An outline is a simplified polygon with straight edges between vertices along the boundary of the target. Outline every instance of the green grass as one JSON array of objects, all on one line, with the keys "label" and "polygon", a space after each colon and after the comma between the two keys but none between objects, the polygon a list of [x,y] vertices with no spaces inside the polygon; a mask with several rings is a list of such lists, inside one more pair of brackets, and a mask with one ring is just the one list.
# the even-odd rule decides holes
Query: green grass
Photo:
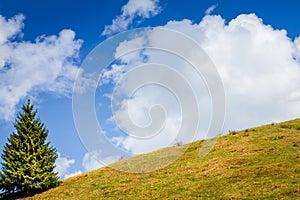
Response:
[{"label": "green grass", "polygon": [[[83,174],[64,180],[58,187],[27,199],[209,199],[300,199],[300,119],[278,124],[272,124],[260,127],[235,132],[219,138],[216,144],[210,153],[203,158],[199,158],[199,153],[203,141],[199,141],[192,143],[184,155],[167,167],[150,173],[131,173],[121,172],[108,167]],[[129,159],[119,161],[116,165],[128,165],[139,166],[141,162],[146,166],[147,162],[151,163],[161,154],[172,154],[173,151],[177,151],[185,146],[178,146],[161,150]]]}]

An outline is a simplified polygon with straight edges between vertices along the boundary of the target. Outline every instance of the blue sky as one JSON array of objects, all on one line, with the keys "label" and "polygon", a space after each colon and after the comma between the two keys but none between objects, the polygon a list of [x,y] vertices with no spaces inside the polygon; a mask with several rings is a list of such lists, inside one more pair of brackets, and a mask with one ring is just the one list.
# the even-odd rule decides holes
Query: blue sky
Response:
[{"label": "blue sky", "polygon": [[[128,10],[133,9],[132,13],[127,16],[121,6],[129,5],[127,0],[107,1],[53,1],[43,2],[35,0],[30,1],[0,0],[0,55],[0,77],[1,97],[0,110],[0,150],[2,150],[8,136],[13,130],[14,115],[28,97],[32,98],[39,112],[40,117],[50,131],[49,138],[60,154],[60,172],[63,177],[93,169],[97,166],[80,140],[73,121],[72,104],[72,90],[75,80],[74,75],[87,55],[99,44],[115,33],[136,28],[161,26],[185,33],[198,42],[207,53],[215,64],[224,83],[227,106],[227,117],[225,121],[224,131],[245,128],[251,126],[299,117],[300,88],[298,78],[300,67],[300,36],[300,20],[299,3],[293,0],[280,1],[236,0],[188,0],[184,1],[150,0],[144,0],[139,2],[153,3],[153,8],[145,7],[144,13],[138,16],[139,7],[127,6]],[[106,109],[102,115],[103,110],[96,106],[96,110],[99,121],[109,131],[113,132],[113,125],[109,123],[111,112]],[[112,91],[113,84],[107,84],[97,96],[99,107],[109,105],[108,99],[101,96]],[[128,18],[132,17],[125,27],[104,33],[105,27],[109,27],[114,19],[123,19],[124,24]],[[123,147],[129,151],[143,152],[147,150],[132,147],[134,143],[123,138]],[[21,74],[8,73],[12,68],[25,70],[24,76],[24,83],[20,80]],[[37,81],[29,83],[31,72],[39,69],[42,73],[34,74],[34,78],[42,77]],[[56,68],[51,69],[51,63],[43,65],[48,58],[45,54],[49,54]],[[117,61],[115,65],[121,69],[130,64],[124,59],[121,66]],[[257,43],[266,44],[269,51],[258,49]],[[114,82],[116,74],[108,78],[110,83]],[[241,116],[239,120],[235,120],[236,116]],[[17,48],[10,48],[18,43]],[[214,8],[209,13],[208,8]],[[230,52],[222,57],[223,53]],[[287,32],[277,31],[283,29]],[[9,24],[9,19],[13,19]],[[244,33],[248,31],[249,35]]]}]

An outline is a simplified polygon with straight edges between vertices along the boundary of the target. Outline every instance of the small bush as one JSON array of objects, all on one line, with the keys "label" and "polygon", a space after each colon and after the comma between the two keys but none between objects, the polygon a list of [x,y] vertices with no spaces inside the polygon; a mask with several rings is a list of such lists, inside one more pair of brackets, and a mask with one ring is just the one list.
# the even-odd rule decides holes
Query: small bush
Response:
[{"label": "small bush", "polygon": [[297,130],[300,130],[300,125],[296,125],[293,127]]},{"label": "small bush", "polygon": [[229,134],[236,135],[237,133],[237,132],[233,130],[229,130]]},{"label": "small bush", "polygon": [[173,146],[182,146],[183,144],[183,142],[181,141],[176,141],[175,145]]},{"label": "small bush", "polygon": [[281,123],[280,128],[289,129],[293,128],[292,127],[292,125],[288,124],[282,124]]},{"label": "small bush", "polygon": [[283,135],[279,135],[277,136],[272,138],[272,140],[279,140],[284,138],[284,136]]}]

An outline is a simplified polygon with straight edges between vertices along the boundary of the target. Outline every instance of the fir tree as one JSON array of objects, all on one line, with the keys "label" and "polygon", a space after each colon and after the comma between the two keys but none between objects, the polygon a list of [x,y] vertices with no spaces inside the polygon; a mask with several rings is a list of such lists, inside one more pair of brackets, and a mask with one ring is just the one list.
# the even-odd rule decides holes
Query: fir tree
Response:
[{"label": "fir tree", "polygon": [[7,194],[14,194],[18,193],[28,195],[35,194],[56,186],[59,184],[58,176],[56,172],[54,172],[55,165],[55,161],[57,158],[57,153],[56,149],[46,142],[48,131],[37,115],[37,110],[34,110],[34,107],[28,99],[27,104],[22,105],[22,112],[18,113],[14,126],[16,131],[9,136],[8,141],[5,145],[2,155],[2,171],[0,174],[0,188]]}]

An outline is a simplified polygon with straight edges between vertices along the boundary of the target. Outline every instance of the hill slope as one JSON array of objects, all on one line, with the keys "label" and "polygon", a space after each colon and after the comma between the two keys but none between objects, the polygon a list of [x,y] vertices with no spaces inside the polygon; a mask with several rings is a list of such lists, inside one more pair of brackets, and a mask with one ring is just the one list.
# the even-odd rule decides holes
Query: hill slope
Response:
[{"label": "hill slope", "polygon": [[[84,199],[89,198],[104,199],[155,199],[159,198],[166,199],[190,199],[205,198],[225,199],[234,198],[238,199],[245,198],[262,198],[281,199],[300,198],[300,119],[295,120],[283,123],[263,126],[229,134],[219,138],[213,150],[205,157],[200,159],[198,155],[201,147],[202,141],[193,142],[186,153],[174,163],[165,168],[154,172],[137,174],[121,172],[107,167],[64,180],[60,186],[28,199]],[[174,151],[181,146],[160,150],[154,153],[161,153]],[[129,163],[136,159],[144,159],[152,154],[147,154],[125,161],[120,161]]]}]

